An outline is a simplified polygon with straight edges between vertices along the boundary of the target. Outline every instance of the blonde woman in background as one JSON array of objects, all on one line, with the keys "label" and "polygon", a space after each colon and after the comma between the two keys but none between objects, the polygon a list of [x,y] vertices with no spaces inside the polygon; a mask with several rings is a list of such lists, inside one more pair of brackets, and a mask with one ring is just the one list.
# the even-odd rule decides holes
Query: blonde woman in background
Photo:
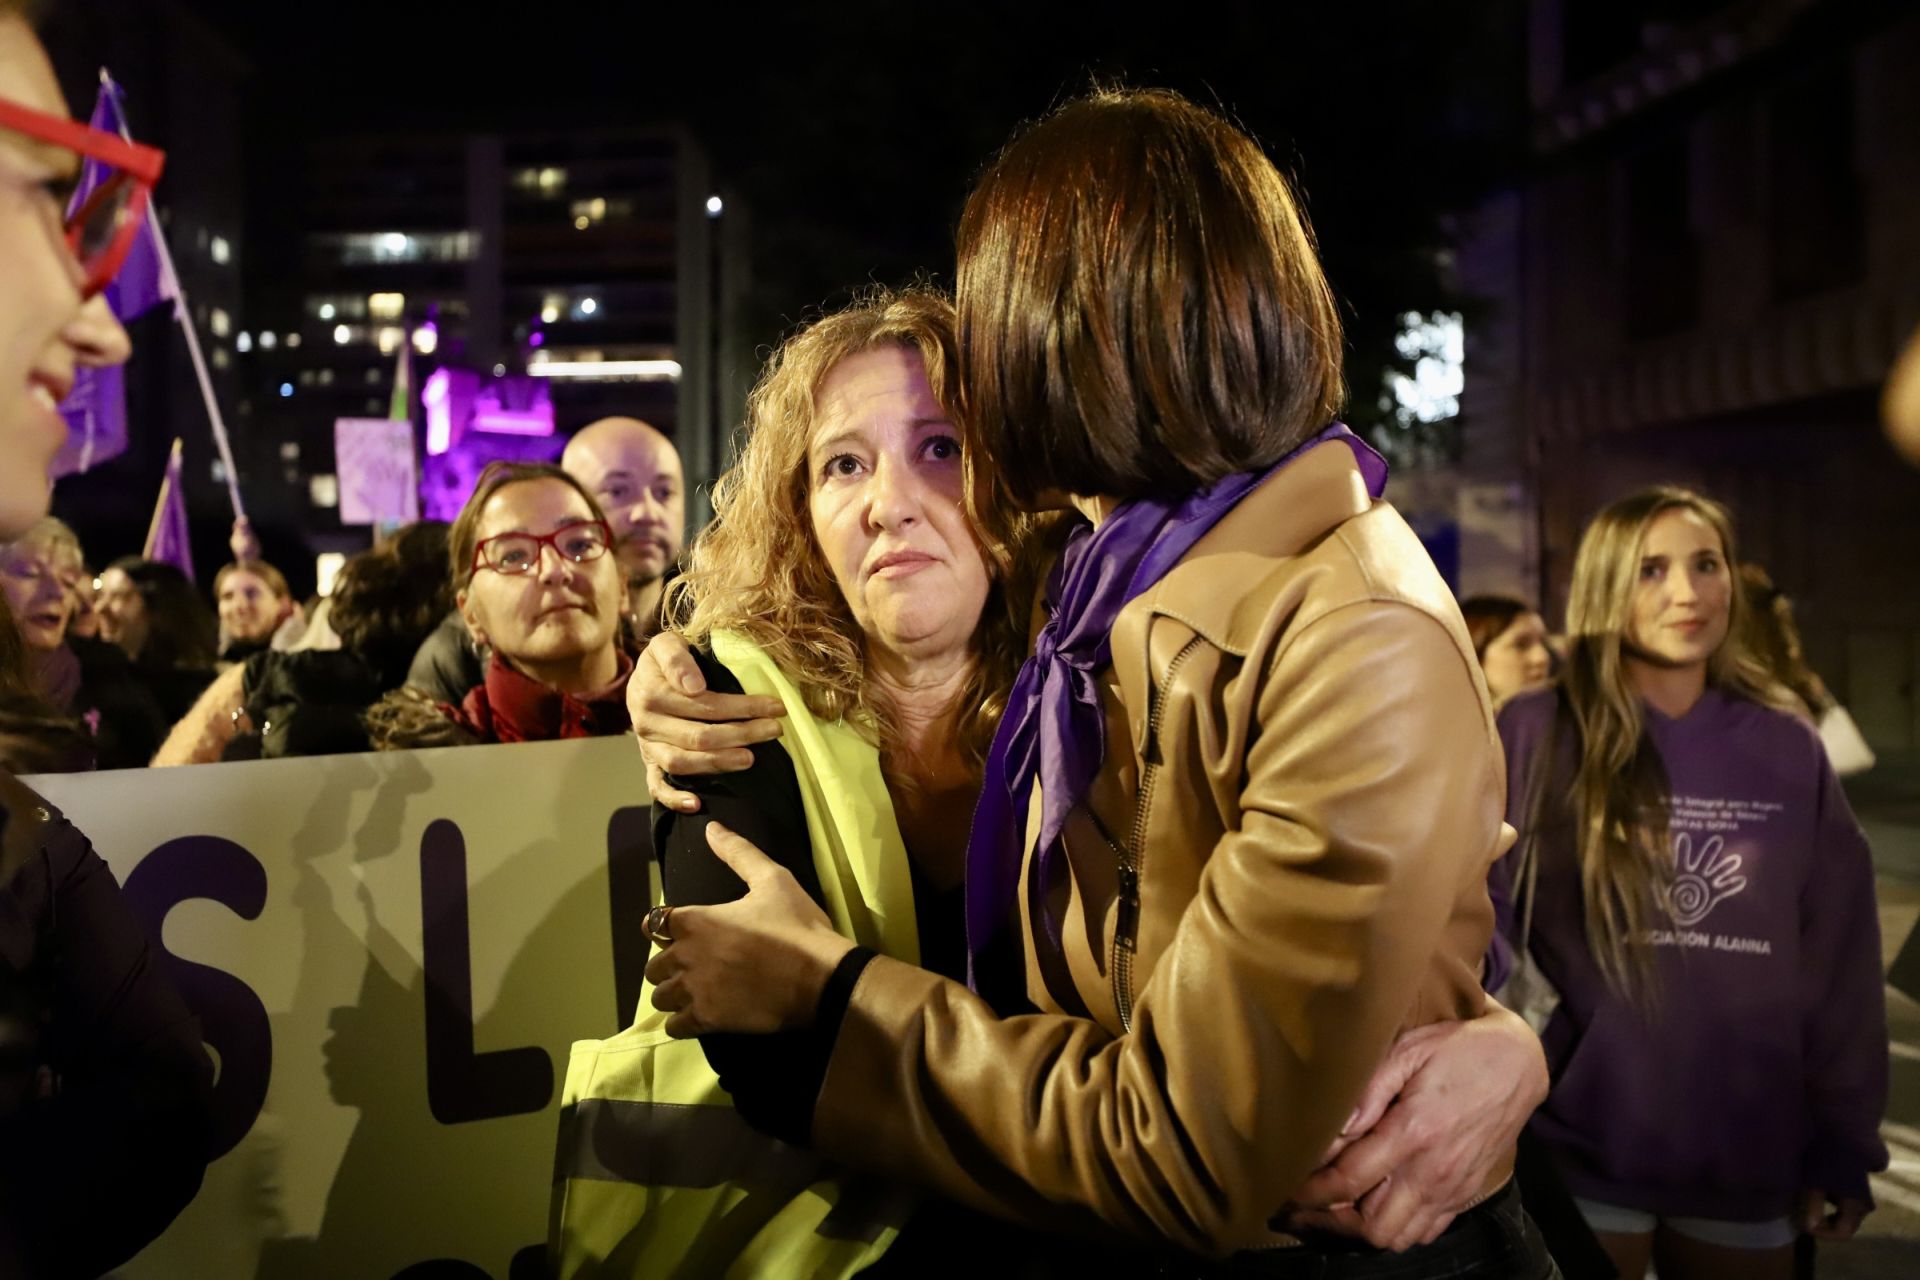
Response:
[{"label": "blonde woman in background", "polygon": [[1887,1092],[1886,1029],[1873,875],[1868,846],[1815,734],[1741,642],[1744,603],[1729,515],[1719,504],[1680,488],[1640,491],[1602,510],[1583,536],[1571,583],[1569,664],[1556,686],[1516,696],[1498,715],[1509,768],[1509,817],[1521,840],[1496,872],[1496,891],[1517,884],[1516,936],[1561,998],[1543,1034],[1555,1085],[1532,1124],[1622,1275],[1640,1277],[1652,1258],[1663,1278],[1791,1276],[1795,1236],[1847,1239],[1872,1207],[1867,1176],[1888,1160],[1877,1131]]}]

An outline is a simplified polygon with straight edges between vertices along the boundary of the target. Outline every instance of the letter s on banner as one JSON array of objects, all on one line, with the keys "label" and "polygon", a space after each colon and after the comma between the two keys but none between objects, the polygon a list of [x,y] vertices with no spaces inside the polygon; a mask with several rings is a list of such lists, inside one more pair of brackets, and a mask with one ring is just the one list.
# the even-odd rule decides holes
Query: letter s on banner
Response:
[{"label": "letter s on banner", "polygon": [[201,1021],[203,1037],[219,1057],[220,1069],[214,1092],[215,1131],[211,1159],[228,1153],[251,1128],[265,1101],[272,1068],[271,1022],[261,1001],[244,982],[218,969],[180,959],[166,951],[162,936],[165,918],[176,905],[201,897],[218,902],[245,920],[257,920],[265,906],[268,886],[265,868],[247,849],[232,841],[214,836],[187,836],[162,843],[138,863],[126,880],[122,894],[165,959],[188,1005]]}]

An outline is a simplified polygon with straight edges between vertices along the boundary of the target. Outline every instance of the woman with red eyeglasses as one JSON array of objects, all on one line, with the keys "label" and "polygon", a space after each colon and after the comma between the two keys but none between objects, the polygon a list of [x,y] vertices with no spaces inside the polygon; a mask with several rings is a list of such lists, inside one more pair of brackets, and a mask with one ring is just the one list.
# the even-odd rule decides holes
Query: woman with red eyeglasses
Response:
[{"label": "woman with red eyeglasses", "polygon": [[369,734],[378,749],[399,749],[491,742],[535,741],[623,733],[630,727],[624,691],[633,663],[622,642],[626,581],[610,549],[611,532],[600,507],[578,480],[554,465],[496,462],[489,465],[451,528],[449,545],[458,609],[476,643],[488,655],[484,680],[457,705],[436,702],[422,691],[405,687],[384,699],[368,713]]},{"label": "woman with red eyeglasses", "polygon": [[[94,1276],[124,1261],[160,1233],[197,1190],[212,1145],[211,1068],[198,1027],[104,864],[81,832],[48,802],[0,770],[0,1276]],[[18,0],[0,0],[0,540],[16,537],[48,512],[48,468],[66,433],[57,408],[81,366],[117,363],[128,355],[127,336],[97,297],[123,259],[161,165],[161,155],[68,119],[54,74]],[[85,158],[110,170],[71,221],[62,215]]]}]

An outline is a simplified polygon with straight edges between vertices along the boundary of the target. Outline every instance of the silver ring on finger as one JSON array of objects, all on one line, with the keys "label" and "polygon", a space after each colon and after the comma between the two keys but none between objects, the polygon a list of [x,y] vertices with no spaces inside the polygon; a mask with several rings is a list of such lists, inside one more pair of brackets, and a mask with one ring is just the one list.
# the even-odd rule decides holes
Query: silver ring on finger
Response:
[{"label": "silver ring on finger", "polygon": [[673,909],[672,905],[664,904],[649,909],[642,931],[653,942],[664,945],[672,943],[673,939],[669,931],[670,916]]}]

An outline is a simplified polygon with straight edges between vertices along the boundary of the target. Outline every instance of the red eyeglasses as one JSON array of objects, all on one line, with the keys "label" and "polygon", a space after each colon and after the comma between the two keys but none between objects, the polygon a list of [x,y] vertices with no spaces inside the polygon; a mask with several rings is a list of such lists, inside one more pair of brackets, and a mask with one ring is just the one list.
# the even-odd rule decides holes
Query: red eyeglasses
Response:
[{"label": "red eyeglasses", "polygon": [[477,544],[469,569],[470,575],[484,566],[502,575],[515,576],[539,573],[542,547],[551,546],[563,560],[577,564],[587,563],[601,558],[611,547],[613,539],[610,527],[602,520],[570,522],[547,535],[518,531],[498,534]]},{"label": "red eyeglasses", "polygon": [[129,141],[119,135],[0,98],[0,126],[97,162],[111,171],[66,218],[64,229],[68,245],[83,268],[83,296],[91,298],[107,287],[127,258],[146,213],[151,192],[165,165],[164,151]]}]

